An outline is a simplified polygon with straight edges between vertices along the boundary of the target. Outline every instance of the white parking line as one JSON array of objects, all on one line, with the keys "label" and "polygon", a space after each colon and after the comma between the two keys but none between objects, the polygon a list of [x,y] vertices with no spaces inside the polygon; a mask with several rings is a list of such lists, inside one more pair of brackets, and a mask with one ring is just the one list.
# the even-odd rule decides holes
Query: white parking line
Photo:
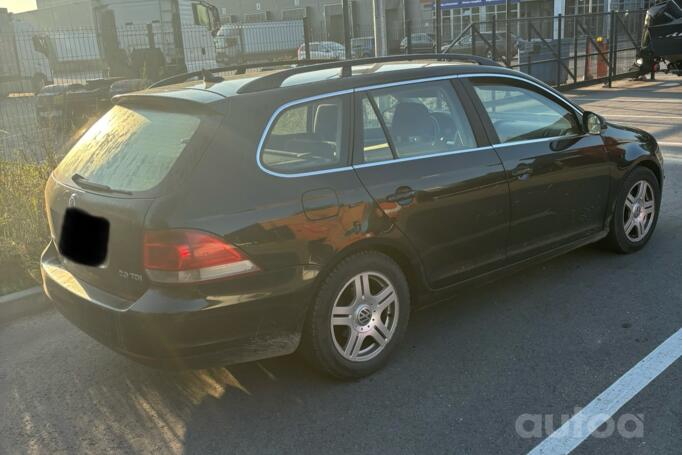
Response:
[{"label": "white parking line", "polygon": [[568,454],[589,437],[591,433],[608,420],[621,408],[682,355],[682,329],[679,330],[638,363],[590,403],[532,450],[528,455],[551,454]]}]

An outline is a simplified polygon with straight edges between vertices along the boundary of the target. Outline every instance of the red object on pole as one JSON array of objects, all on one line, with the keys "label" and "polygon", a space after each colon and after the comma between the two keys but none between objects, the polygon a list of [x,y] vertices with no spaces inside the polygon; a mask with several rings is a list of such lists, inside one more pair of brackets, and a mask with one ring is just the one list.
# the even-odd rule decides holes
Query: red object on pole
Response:
[{"label": "red object on pole", "polygon": [[[607,77],[608,73],[608,65],[604,58],[603,59],[601,55],[597,55],[597,78],[602,78]],[[607,40],[602,37],[596,37],[597,45],[602,54],[606,56],[608,53],[609,44]]]}]

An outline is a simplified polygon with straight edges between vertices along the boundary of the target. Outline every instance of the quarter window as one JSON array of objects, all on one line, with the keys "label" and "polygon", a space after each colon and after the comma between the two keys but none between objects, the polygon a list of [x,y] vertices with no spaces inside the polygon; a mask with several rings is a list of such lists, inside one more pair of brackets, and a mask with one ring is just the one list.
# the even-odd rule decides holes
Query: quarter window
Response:
[{"label": "quarter window", "polygon": [[344,146],[345,137],[343,125],[346,109],[344,97],[336,96],[293,106],[280,113],[276,119],[269,133],[261,152],[261,158],[263,165],[276,172],[285,173],[295,173],[308,172],[333,168],[346,163],[347,157]]},{"label": "quarter window", "polygon": [[580,135],[582,131],[574,113],[559,104],[532,90],[522,87],[497,83],[478,83],[473,87],[488,114],[501,143],[565,136]]},{"label": "quarter window", "polygon": [[[365,161],[373,161],[389,159],[386,146],[392,146],[396,158],[403,158],[455,151],[476,147],[476,141],[463,107],[454,94],[451,84],[446,81],[438,81],[393,87],[369,92],[369,98],[374,101],[374,106],[368,101],[363,101],[363,137],[367,142],[363,145]],[[386,140],[378,118],[383,121],[383,125],[390,136],[390,141]],[[373,111],[370,107],[376,107],[376,111],[372,116]]]}]

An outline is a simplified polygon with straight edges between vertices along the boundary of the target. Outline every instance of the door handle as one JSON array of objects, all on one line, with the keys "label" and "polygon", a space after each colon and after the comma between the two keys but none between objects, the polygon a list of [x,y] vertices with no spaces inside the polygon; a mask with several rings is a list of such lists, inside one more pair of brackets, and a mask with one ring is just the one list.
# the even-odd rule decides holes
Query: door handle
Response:
[{"label": "door handle", "polygon": [[387,196],[386,200],[390,202],[396,202],[401,205],[406,205],[410,203],[412,199],[416,196],[417,192],[409,187],[399,187],[396,192]]},{"label": "door handle", "polygon": [[518,166],[511,171],[511,175],[518,178],[519,179],[524,180],[528,178],[533,172],[532,166],[524,165],[523,164]]}]

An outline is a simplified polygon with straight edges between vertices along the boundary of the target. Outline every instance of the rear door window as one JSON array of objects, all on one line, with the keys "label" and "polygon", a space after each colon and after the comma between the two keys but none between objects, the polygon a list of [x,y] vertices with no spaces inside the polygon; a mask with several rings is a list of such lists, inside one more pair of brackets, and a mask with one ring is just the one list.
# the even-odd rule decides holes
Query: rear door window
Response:
[{"label": "rear door window", "polygon": [[284,110],[276,118],[260,152],[261,163],[268,169],[278,173],[293,174],[331,169],[346,165],[348,160],[347,147],[347,128],[345,128],[348,98],[344,96],[335,96],[295,105]]},{"label": "rear door window", "polygon": [[199,127],[201,120],[199,116],[184,113],[120,106],[114,107],[95,123],[77,142],[62,161],[55,172],[64,181],[78,174],[94,184],[105,185],[115,189],[133,192],[147,191],[158,185],[166,176],[173,165],[186,148]]},{"label": "rear door window", "polygon": [[[473,148],[477,146],[476,140],[463,107],[455,94],[449,81],[439,81],[404,85],[371,91],[368,95],[376,107],[376,115],[380,117],[390,137],[390,144],[393,148],[397,158],[403,158],[449,152]],[[381,145],[371,138],[379,137],[378,121],[374,121],[367,109],[363,109],[364,116],[363,135],[371,140],[369,147]],[[365,151],[365,159],[371,161],[380,153],[386,158],[386,153],[380,149],[373,155],[374,149]]]}]

